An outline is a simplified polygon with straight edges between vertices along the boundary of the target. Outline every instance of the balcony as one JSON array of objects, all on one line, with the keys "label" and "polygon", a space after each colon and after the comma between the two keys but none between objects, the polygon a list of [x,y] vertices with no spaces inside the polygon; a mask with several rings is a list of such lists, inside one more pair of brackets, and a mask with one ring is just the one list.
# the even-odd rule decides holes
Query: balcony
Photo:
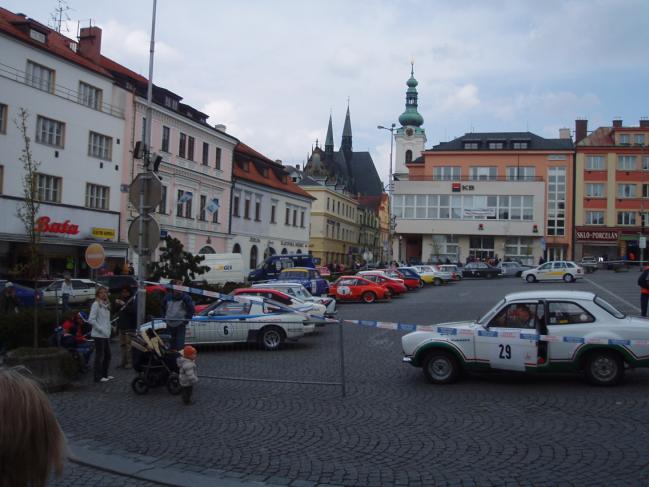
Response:
[{"label": "balcony", "polygon": [[[0,63],[0,77],[2,77],[53,95],[86,107],[90,109],[95,110],[95,107],[90,106],[82,102],[82,97],[79,92],[57,84],[53,83],[53,91],[44,91],[28,82],[28,77],[27,73],[2,63]],[[96,109],[96,110],[124,120],[124,110],[120,108],[110,104],[102,102]]]}]

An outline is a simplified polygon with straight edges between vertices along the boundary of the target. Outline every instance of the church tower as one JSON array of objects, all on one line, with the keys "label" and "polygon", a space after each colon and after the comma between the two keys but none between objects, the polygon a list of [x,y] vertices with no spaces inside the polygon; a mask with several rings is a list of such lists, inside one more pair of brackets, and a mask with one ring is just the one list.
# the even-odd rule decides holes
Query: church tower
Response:
[{"label": "church tower", "polygon": [[414,63],[411,63],[411,75],[407,82],[407,86],[405,110],[399,117],[400,128],[395,131],[395,166],[394,175],[403,179],[407,176],[408,172],[406,164],[418,158],[425,149],[426,138],[425,131],[422,127],[424,120],[417,110],[418,104],[417,81],[414,77]]}]

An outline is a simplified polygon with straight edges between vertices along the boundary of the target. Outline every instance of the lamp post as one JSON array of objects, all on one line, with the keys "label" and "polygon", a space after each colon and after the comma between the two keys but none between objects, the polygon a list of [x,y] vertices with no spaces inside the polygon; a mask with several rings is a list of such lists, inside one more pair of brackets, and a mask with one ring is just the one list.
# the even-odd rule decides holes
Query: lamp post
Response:
[{"label": "lamp post", "polygon": [[386,130],[390,132],[390,151],[389,170],[388,193],[388,213],[389,217],[388,228],[388,255],[390,263],[393,261],[393,247],[392,236],[393,228],[392,211],[393,171],[392,163],[393,161],[393,153],[394,133],[396,125],[395,123],[391,123],[390,127],[386,127],[381,125],[377,125],[377,129]]}]

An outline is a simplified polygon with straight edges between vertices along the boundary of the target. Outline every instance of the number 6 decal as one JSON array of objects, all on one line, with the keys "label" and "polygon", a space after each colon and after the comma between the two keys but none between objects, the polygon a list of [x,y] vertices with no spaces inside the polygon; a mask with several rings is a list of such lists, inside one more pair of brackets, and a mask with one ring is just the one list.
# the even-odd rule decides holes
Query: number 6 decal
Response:
[{"label": "number 6 decal", "polygon": [[511,359],[512,354],[511,353],[511,347],[512,346],[508,345],[499,344],[499,358],[502,359]]},{"label": "number 6 decal", "polygon": [[224,335],[228,335],[229,334],[229,330],[227,325],[225,325],[223,330],[224,334]]}]

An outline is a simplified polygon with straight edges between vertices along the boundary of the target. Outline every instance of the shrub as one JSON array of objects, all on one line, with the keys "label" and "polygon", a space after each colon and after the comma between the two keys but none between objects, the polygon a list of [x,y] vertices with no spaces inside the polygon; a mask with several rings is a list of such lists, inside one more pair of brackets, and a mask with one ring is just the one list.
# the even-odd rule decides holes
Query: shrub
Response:
[{"label": "shrub", "polygon": [[[0,314],[0,348],[12,349],[19,347],[31,347],[33,344],[33,319],[34,313],[33,309],[22,310],[18,313],[12,313]],[[38,328],[39,346],[46,346],[49,337],[53,334],[56,325],[56,312],[53,310],[46,310],[41,308],[38,312]]]}]

